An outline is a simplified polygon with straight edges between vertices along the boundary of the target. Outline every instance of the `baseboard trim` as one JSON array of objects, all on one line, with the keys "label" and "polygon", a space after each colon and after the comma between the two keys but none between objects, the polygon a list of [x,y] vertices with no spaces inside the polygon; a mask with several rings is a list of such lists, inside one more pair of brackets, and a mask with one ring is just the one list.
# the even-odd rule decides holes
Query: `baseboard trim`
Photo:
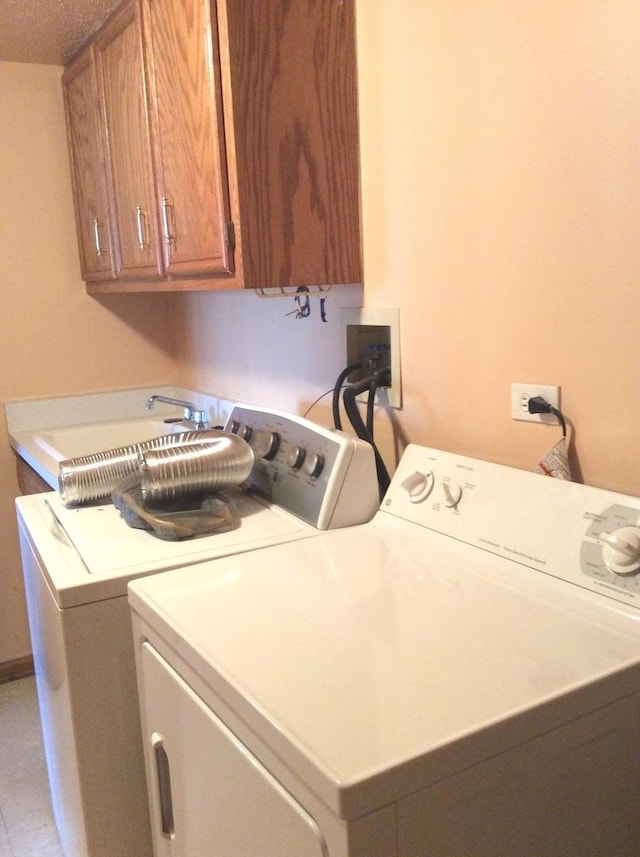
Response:
[{"label": "baseboard trim", "polygon": [[34,674],[34,666],[33,657],[31,655],[0,663],[0,683],[2,683],[30,676]]}]

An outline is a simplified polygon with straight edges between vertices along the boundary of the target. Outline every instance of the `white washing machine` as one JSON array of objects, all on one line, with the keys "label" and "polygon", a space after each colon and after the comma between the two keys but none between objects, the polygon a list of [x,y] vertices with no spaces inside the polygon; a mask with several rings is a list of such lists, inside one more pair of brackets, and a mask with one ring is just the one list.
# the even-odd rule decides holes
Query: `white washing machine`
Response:
[{"label": "white washing machine", "polygon": [[635,857],[640,851],[640,505],[638,499],[417,446],[408,447],[377,515],[364,525],[132,582],[130,589],[155,856],[294,857]]},{"label": "white washing machine", "polygon": [[351,525],[372,518],[379,503],[374,457],[370,445],[282,412],[237,405],[226,427],[252,444],[256,457],[249,491],[237,489],[226,493],[239,516],[236,529],[178,542],[163,541],[146,531],[129,528],[111,503],[66,509],[56,492],[19,498],[16,503],[39,702],[54,813],[66,857],[148,857],[152,850],[139,721],[133,649],[126,586],[131,579],[264,546],[318,535],[322,530]]}]

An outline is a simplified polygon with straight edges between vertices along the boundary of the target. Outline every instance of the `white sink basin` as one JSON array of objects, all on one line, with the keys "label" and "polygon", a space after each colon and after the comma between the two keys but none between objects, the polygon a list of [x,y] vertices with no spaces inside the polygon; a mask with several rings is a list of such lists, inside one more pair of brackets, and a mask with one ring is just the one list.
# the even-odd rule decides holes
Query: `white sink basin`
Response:
[{"label": "white sink basin", "polygon": [[182,422],[167,422],[157,419],[137,419],[57,428],[46,430],[31,436],[32,442],[55,461],[70,459],[141,442],[166,434],[193,428]]}]

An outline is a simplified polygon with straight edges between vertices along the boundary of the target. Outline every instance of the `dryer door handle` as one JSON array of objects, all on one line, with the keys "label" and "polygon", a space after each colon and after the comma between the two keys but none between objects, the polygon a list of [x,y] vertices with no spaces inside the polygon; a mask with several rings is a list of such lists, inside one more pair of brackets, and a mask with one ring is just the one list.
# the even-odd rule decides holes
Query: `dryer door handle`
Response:
[{"label": "dryer door handle", "polygon": [[152,746],[155,758],[162,833],[163,837],[170,839],[174,839],[174,820],[169,759],[164,746],[163,738],[155,732],[152,736]]}]

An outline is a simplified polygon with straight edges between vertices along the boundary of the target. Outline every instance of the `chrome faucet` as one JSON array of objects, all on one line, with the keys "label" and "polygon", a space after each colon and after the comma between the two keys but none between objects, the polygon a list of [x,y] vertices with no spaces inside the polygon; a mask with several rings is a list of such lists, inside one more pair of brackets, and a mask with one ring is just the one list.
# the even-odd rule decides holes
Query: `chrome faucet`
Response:
[{"label": "chrome faucet", "polygon": [[160,395],[152,395],[148,400],[146,404],[147,409],[152,410],[156,402],[160,402],[184,408],[184,420],[195,425],[196,430],[205,429],[209,427],[205,410],[200,410],[192,403]]}]

